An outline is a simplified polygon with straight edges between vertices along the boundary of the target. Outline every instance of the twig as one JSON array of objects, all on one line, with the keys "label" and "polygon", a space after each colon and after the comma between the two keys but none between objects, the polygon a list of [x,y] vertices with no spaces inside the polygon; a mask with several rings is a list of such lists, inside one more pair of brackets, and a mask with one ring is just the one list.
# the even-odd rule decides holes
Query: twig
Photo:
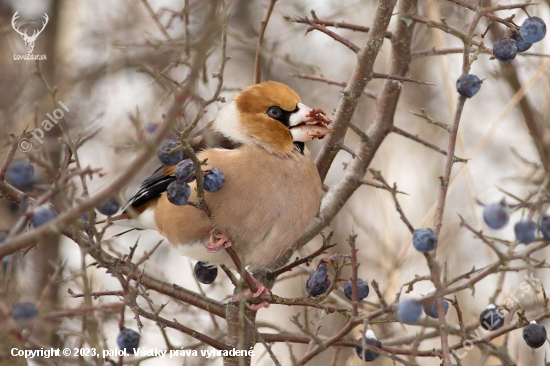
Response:
[{"label": "twig", "polygon": [[256,84],[261,82],[261,58],[263,42],[265,31],[275,4],[277,0],[270,0],[270,2],[264,20],[261,21],[261,25],[260,32],[258,37],[258,41],[255,60],[255,64],[254,83]]},{"label": "twig", "polygon": [[411,82],[423,85],[436,85],[434,84],[406,77],[393,75],[378,73],[373,72],[373,78],[382,79],[386,79],[399,81],[406,82]]},{"label": "twig", "polygon": [[[306,24],[310,25],[314,29],[318,30],[332,38],[336,41],[341,43],[350,49],[355,53],[359,52],[360,48],[352,42],[339,35],[336,33],[329,30],[325,27],[318,24],[310,20],[306,17],[304,18],[300,17],[296,17],[290,18],[290,17],[286,19],[294,22]],[[310,30],[306,31],[306,35],[307,34]]]},{"label": "twig", "polygon": [[[402,136],[408,138],[421,144],[443,155],[447,155],[446,151],[414,135],[413,135],[406,131],[396,126],[393,126],[391,131]],[[455,162],[458,162],[467,163],[467,159],[460,158],[455,156],[454,158]]]},{"label": "twig", "polygon": [[402,209],[397,198],[396,193],[397,188],[395,182],[393,188],[389,186],[381,174],[381,172],[374,169],[369,169],[374,179],[382,183],[392,195],[395,205],[395,207],[399,214],[401,219],[405,224],[411,233],[414,233],[414,228],[407,218]]},{"label": "twig", "polygon": [[429,123],[444,129],[448,132],[450,131],[450,125],[447,124],[436,120],[429,116],[423,108],[421,108],[419,113],[414,112],[410,111],[408,112],[414,115],[424,119],[425,120]]},{"label": "twig", "polygon": [[[369,32],[371,28],[369,27],[362,26],[344,22],[340,22],[328,20],[319,19],[315,17],[310,21],[320,25],[333,27],[337,28],[348,29],[355,31],[364,32]],[[300,20],[293,20],[290,16],[285,16],[285,20],[290,20],[298,23],[302,23],[309,24],[304,22]],[[388,31],[385,32],[385,37],[392,40],[394,35]]]},{"label": "twig", "polygon": [[232,247],[229,247],[225,248],[226,252],[231,258],[236,267],[237,271],[243,276],[246,283],[248,287],[252,293],[256,293],[258,289],[257,288],[249,272],[245,269],[237,255],[235,251]]},{"label": "twig", "polygon": [[357,317],[358,315],[358,298],[357,277],[358,279],[357,272],[357,251],[355,243],[357,237],[354,233],[353,228],[351,233],[348,237],[348,243],[350,246],[350,250],[352,273],[351,281],[352,285],[352,316]]},{"label": "twig", "polygon": [[324,253],[329,249],[337,245],[337,243],[329,244],[333,236],[334,231],[331,231],[327,237],[323,239],[323,243],[321,247],[317,250],[308,256],[297,259],[293,262],[288,264],[273,271],[272,274],[276,277],[288,271],[290,271],[294,268],[304,263],[309,264],[312,260],[314,258]]},{"label": "twig", "polygon": [[[318,81],[326,83],[329,85],[335,85],[340,86],[345,88],[348,85],[344,82],[342,82],[335,80],[326,78],[322,76],[311,75],[299,74],[290,74],[293,76],[303,79],[315,81]],[[377,98],[378,94],[366,88],[361,92],[365,95],[370,98],[375,99]]]}]

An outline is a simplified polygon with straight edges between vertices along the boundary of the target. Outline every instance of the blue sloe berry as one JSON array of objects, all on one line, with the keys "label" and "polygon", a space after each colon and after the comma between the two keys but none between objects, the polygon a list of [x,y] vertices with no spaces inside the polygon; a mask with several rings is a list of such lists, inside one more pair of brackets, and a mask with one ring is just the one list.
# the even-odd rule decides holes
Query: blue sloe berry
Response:
[{"label": "blue sloe berry", "polygon": [[14,186],[20,189],[25,190],[33,187],[34,182],[33,178],[35,170],[33,166],[27,161],[23,159],[18,159],[11,162],[6,172],[7,176]]},{"label": "blue sloe berry", "polygon": [[149,134],[153,134],[157,130],[158,126],[159,125],[153,122],[148,122],[145,124],[144,131]]},{"label": "blue sloe berry", "polygon": [[545,37],[546,31],[546,24],[541,18],[537,17],[530,17],[521,25],[520,29],[520,33],[523,38],[526,42],[533,43],[539,42]]},{"label": "blue sloe berry", "polygon": [[310,275],[306,281],[306,290],[310,296],[315,297],[325,293],[328,289],[331,284],[331,281],[328,274],[328,269],[327,264],[323,261],[321,261],[318,266],[316,270]]},{"label": "blue sloe berry", "polygon": [[205,171],[204,182],[203,186],[205,191],[212,193],[219,191],[224,185],[225,181],[225,177],[222,171],[215,167]]},{"label": "blue sloe berry", "polygon": [[[358,301],[361,301],[368,296],[369,292],[369,288],[368,283],[366,283],[363,279],[359,278],[357,278],[357,287]],[[350,279],[345,283],[344,288],[344,293],[346,297],[350,300],[352,300],[352,280]]]},{"label": "blue sloe berry", "polygon": [[166,151],[175,148],[178,146],[175,141],[171,140],[165,140],[159,148],[157,152],[157,156],[161,163],[166,166],[172,166],[178,164],[183,158],[183,151],[177,151],[171,154]]},{"label": "blue sloe berry", "polygon": [[134,354],[134,348],[138,347],[141,337],[139,333],[133,330],[128,328],[123,328],[120,332],[117,337],[117,344],[119,348],[129,354]]},{"label": "blue sloe berry", "polygon": [[188,201],[191,193],[191,189],[187,183],[176,180],[168,185],[166,192],[167,192],[167,197],[169,202],[175,205],[180,206],[185,205]]},{"label": "blue sloe berry", "polygon": [[111,216],[117,213],[120,207],[118,200],[115,198],[110,198],[102,203],[98,206],[96,207],[97,211],[104,215],[109,216]]},{"label": "blue sloe berry", "polygon": [[521,35],[521,34],[516,33],[512,33],[510,36],[510,38],[516,40],[517,44],[517,51],[520,52],[524,52],[528,50],[532,45],[533,44],[526,41],[525,41]]},{"label": "blue sloe berry", "polygon": [[435,233],[432,229],[428,228],[421,228],[423,229],[418,229],[414,231],[413,236],[413,245],[418,252],[426,253],[432,250],[436,247],[438,239],[437,235]]},{"label": "blue sloe berry", "polygon": [[481,312],[480,317],[480,322],[482,327],[487,330],[494,330],[500,328],[504,323],[504,316],[502,313],[495,305],[491,304],[486,309]]},{"label": "blue sloe berry", "polygon": [[516,40],[509,38],[500,38],[494,42],[493,47],[493,54],[496,59],[500,61],[505,63],[509,63],[514,60],[518,51],[517,44]]},{"label": "blue sloe berry", "polygon": [[34,318],[38,315],[38,311],[34,303],[23,301],[24,302],[19,302],[13,305],[13,308],[11,314],[12,318],[17,321],[21,321],[30,320]]},{"label": "blue sloe berry", "polygon": [[[355,348],[357,356],[365,362],[369,362],[373,361],[379,357],[379,353],[376,352],[367,348],[363,348],[362,346],[356,346]],[[381,348],[382,344],[380,340],[377,339],[372,330],[368,330],[365,336],[356,340],[362,344],[364,343],[377,348]]]},{"label": "blue sloe berry", "polygon": [[186,159],[178,163],[175,169],[175,175],[178,180],[187,182],[191,182],[195,180],[195,176],[193,174],[195,171],[195,166],[193,162],[189,159]]},{"label": "blue sloe berry", "polygon": [[481,85],[481,81],[476,75],[470,74],[462,74],[457,80],[456,85],[458,93],[466,98],[470,98],[474,96],[480,89]]},{"label": "blue sloe berry", "polygon": [[[423,308],[426,315],[433,318],[438,318],[437,305],[436,301],[431,301],[433,302],[424,302],[423,304]],[[449,308],[449,304],[447,300],[443,299],[443,305],[445,316],[447,313]],[[433,288],[431,292],[431,293],[435,292],[435,288]]]},{"label": "blue sloe berry", "polygon": [[514,228],[515,236],[519,243],[528,244],[536,240],[536,236],[537,224],[533,220],[529,219],[523,219],[515,224]]},{"label": "blue sloe berry", "polygon": [[539,324],[535,321],[531,321],[528,325],[524,327],[523,332],[523,337],[527,345],[532,348],[538,348],[544,345],[547,339],[547,333],[545,327],[541,324]]},{"label": "blue sloe berry", "polygon": [[56,212],[52,209],[50,205],[44,204],[34,209],[31,220],[34,227],[38,227],[56,218],[57,216]]},{"label": "blue sloe berry", "polygon": [[490,228],[495,229],[499,229],[503,227],[507,224],[509,219],[509,215],[507,210],[501,203],[492,204],[488,205],[484,208],[483,214],[483,218],[485,222]]},{"label": "blue sloe berry", "polygon": [[545,216],[542,217],[540,221],[539,228],[545,239],[550,240],[550,216],[545,215]]},{"label": "blue sloe berry", "polygon": [[199,261],[195,264],[194,269],[194,273],[198,281],[199,282],[205,284],[210,284],[216,279],[218,272],[218,267],[209,265],[207,263]]},{"label": "blue sloe berry", "polygon": [[400,301],[397,305],[397,316],[400,322],[407,324],[413,325],[417,323],[420,319],[423,308],[421,303],[414,299],[407,299]]}]

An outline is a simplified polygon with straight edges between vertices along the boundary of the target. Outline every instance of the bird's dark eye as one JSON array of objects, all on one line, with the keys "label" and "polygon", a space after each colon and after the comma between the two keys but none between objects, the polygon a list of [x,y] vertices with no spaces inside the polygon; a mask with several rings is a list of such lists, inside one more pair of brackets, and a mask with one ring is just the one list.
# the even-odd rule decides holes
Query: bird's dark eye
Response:
[{"label": "bird's dark eye", "polygon": [[275,119],[279,119],[282,115],[282,111],[279,107],[271,106],[267,111],[267,115],[272,118]]}]

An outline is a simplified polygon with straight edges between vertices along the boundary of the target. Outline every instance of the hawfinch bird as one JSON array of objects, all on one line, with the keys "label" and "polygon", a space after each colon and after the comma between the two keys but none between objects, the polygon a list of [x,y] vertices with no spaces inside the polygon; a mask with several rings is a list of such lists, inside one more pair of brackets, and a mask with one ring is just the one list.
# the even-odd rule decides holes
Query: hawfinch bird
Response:
[{"label": "hawfinch bird", "polygon": [[[231,245],[244,265],[252,271],[263,267],[283,254],[303,232],[311,220],[317,215],[321,203],[322,183],[316,167],[303,142],[313,138],[321,138],[331,131],[322,111],[313,110],[302,103],[297,93],[287,86],[278,82],[269,81],[248,87],[220,110],[216,118],[189,141],[200,159],[207,162],[205,169],[215,167],[221,170],[225,177],[225,185],[215,193],[205,192],[205,201],[211,212],[210,218],[202,211],[190,205],[176,206],[168,201],[166,191],[168,185],[176,180],[174,173],[175,167],[162,167],[143,182],[138,192],[129,202],[132,208],[117,218],[130,218],[130,210],[143,228],[156,229],[186,256],[213,265],[223,264],[234,267],[229,255],[221,248]],[[189,201],[196,202],[196,180],[191,183],[191,194]]]}]

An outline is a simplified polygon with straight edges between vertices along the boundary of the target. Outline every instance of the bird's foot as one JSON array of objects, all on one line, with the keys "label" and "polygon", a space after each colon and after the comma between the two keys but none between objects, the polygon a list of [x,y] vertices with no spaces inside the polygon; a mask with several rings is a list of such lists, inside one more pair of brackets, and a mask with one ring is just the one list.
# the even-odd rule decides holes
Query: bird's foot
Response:
[{"label": "bird's foot", "polygon": [[225,232],[214,234],[214,230],[210,230],[210,237],[208,242],[206,246],[208,254],[209,253],[216,253],[220,251],[222,249],[227,248],[231,246],[231,241],[228,236]]},{"label": "bird's foot", "polygon": [[[254,294],[248,289],[239,294],[235,297],[234,301],[239,301],[240,298],[245,298],[249,295],[252,294],[252,298],[258,298],[261,294],[265,294],[270,295],[271,293],[263,284],[252,276],[250,276],[256,286],[257,290]],[[264,301],[258,304],[246,304],[247,307],[252,310],[258,310],[264,307],[267,308],[270,306],[269,302]]]}]

